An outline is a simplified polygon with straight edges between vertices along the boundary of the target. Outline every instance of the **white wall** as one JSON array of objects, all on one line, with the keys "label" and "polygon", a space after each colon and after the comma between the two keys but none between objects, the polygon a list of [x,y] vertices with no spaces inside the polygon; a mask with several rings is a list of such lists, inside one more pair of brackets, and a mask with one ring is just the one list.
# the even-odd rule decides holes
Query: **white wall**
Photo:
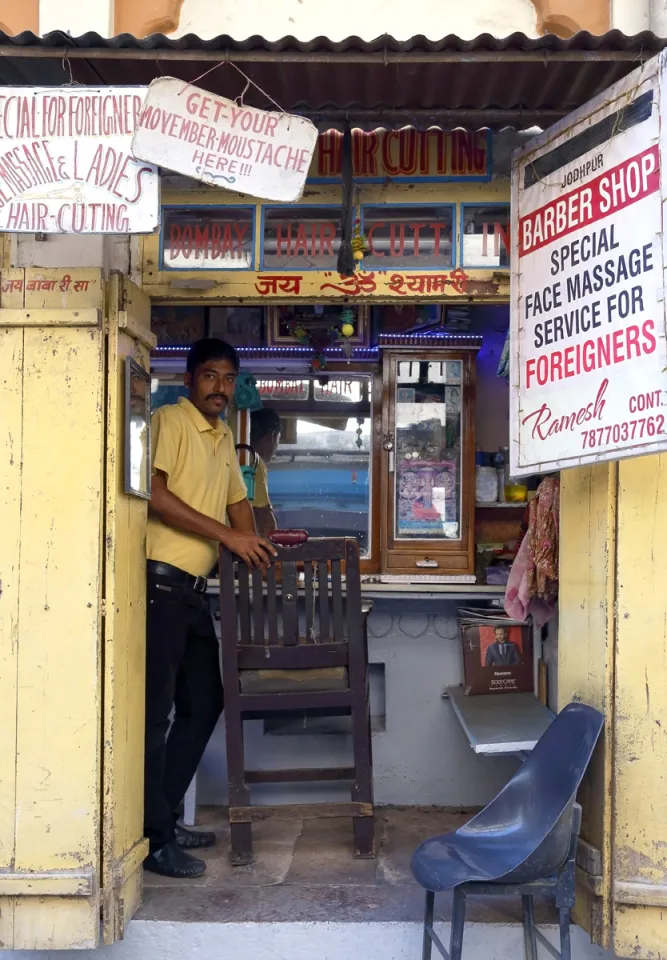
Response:
[{"label": "white wall", "polygon": [[207,38],[226,33],[240,40],[259,33],[271,41],[290,34],[304,41],[324,34],[334,41],[353,35],[369,41],[384,33],[403,40],[422,33],[431,39],[439,39],[449,34],[472,38],[484,32],[503,37],[517,30],[536,37],[536,12],[531,0],[476,0],[468,4],[455,0],[365,0],[339,0],[334,4],[321,0],[254,0],[227,0],[223,3],[206,0],[184,0],[178,29],[172,36],[180,36],[192,32]]},{"label": "white wall", "polygon": [[111,36],[113,29],[113,0],[63,0],[40,0],[39,7],[39,31],[41,35],[57,30],[67,32],[76,37],[91,31],[96,32],[103,36]]},{"label": "white wall", "polygon": [[664,4],[665,0],[616,0],[610,0],[611,27],[618,29],[628,35],[632,35],[650,29],[655,29],[651,23],[652,13],[652,8]]}]

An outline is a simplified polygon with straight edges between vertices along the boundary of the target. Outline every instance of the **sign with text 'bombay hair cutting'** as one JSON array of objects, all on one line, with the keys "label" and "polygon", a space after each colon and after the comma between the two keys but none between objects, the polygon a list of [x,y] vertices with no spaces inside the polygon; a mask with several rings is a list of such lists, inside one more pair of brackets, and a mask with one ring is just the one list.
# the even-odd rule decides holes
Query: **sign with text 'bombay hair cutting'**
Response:
[{"label": "sign with text 'bombay hair cutting'", "polygon": [[512,184],[513,225],[511,343],[511,466],[513,474],[522,475],[667,450],[667,367],[662,206],[665,195],[665,56],[660,55],[521,148],[514,158]]},{"label": "sign with text 'bombay hair cutting'", "polygon": [[258,198],[282,202],[294,202],[301,197],[317,140],[317,129],[308,119],[275,111],[266,111],[240,104],[212,94],[173,78],[163,77],[151,82],[133,141],[133,153],[138,157],[199,181]]},{"label": "sign with text 'bombay hair cutting'", "polygon": [[67,88],[3,87],[0,91],[0,231],[16,233],[103,234],[137,234],[154,232],[159,225],[159,179],[155,166],[135,159],[131,150],[131,140],[141,109],[146,87],[113,87],[95,88],[76,86]]}]

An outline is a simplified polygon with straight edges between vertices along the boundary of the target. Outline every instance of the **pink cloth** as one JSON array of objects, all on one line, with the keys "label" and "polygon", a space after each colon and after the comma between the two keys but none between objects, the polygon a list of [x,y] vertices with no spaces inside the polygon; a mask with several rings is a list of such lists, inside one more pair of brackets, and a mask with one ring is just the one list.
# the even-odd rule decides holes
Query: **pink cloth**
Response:
[{"label": "pink cloth", "polygon": [[536,626],[540,627],[552,617],[555,611],[555,604],[529,596],[528,579],[529,552],[530,548],[529,539],[526,535],[522,542],[511,569],[506,589],[504,608],[508,616],[517,620],[525,620],[530,614]]},{"label": "pink cloth", "polygon": [[530,614],[536,626],[543,626],[554,614],[557,594],[558,578],[559,479],[553,476],[543,480],[530,504],[528,530],[521,543],[512,567],[507,584],[504,607],[509,616],[516,619],[525,619]]}]

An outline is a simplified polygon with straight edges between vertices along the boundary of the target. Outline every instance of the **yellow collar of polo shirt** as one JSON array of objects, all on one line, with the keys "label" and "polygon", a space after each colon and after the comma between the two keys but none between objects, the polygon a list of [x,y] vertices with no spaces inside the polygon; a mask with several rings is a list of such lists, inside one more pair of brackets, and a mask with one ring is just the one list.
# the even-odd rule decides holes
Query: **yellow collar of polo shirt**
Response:
[{"label": "yellow collar of polo shirt", "polygon": [[178,402],[188,414],[200,432],[210,431],[219,436],[223,436],[227,433],[229,429],[225,422],[221,419],[218,420],[218,424],[215,428],[210,424],[197,408],[186,397],[179,397]]}]

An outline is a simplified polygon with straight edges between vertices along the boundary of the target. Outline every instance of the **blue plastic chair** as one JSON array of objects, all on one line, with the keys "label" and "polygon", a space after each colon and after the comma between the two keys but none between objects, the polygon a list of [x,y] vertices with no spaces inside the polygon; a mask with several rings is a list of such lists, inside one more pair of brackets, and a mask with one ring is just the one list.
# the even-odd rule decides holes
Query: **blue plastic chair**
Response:
[{"label": "blue plastic chair", "polygon": [[[579,703],[569,703],[554,720],[516,774],[488,806],[457,831],[426,840],[415,852],[411,862],[412,875],[426,891],[423,950],[422,960],[430,960],[433,942],[445,960],[461,960],[467,895],[521,895],[527,960],[537,960],[537,939],[555,956],[571,960],[570,933],[570,910],[575,900],[575,859],[581,820],[581,809],[576,803],[576,796],[604,723],[603,715],[592,707]],[[534,926],[533,896],[553,898],[559,910],[561,950],[559,954]],[[454,890],[449,954],[434,930],[433,925],[435,892]]]}]

